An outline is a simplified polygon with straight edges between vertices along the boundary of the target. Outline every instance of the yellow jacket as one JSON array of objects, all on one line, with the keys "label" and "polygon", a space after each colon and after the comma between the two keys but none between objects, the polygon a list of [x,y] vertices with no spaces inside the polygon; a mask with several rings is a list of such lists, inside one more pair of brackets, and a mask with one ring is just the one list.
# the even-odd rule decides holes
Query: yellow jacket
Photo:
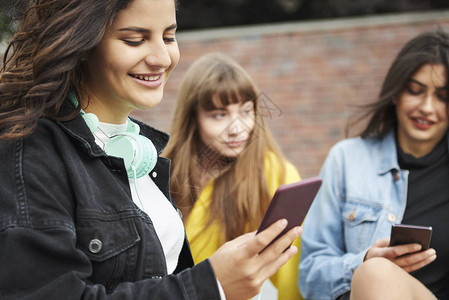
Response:
[{"label": "yellow jacket", "polygon": [[[188,238],[195,263],[198,263],[208,258],[224,243],[221,239],[219,233],[221,231],[217,223],[213,223],[206,229],[204,229],[205,224],[209,210],[213,188],[213,181],[211,181],[205,187],[200,194],[189,216],[185,225]],[[303,299],[300,294],[297,284],[298,280],[298,268],[300,251],[294,256],[275,274],[270,279],[273,284],[278,290],[278,300],[294,300]],[[267,158],[265,161],[265,173],[271,196],[273,196],[277,188],[282,184],[280,181],[280,166],[277,160]],[[291,164],[286,162],[285,184],[296,182],[301,179],[295,167]],[[297,238],[293,243],[300,250],[300,238]],[[270,158],[274,158],[274,154],[270,154]]]}]

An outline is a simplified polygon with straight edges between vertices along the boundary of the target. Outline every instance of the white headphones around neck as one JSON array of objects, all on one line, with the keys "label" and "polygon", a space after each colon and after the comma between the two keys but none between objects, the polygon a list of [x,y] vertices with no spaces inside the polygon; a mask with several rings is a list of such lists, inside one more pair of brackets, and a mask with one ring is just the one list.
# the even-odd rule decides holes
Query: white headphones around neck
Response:
[{"label": "white headphones around neck", "polygon": [[[116,134],[110,137],[104,147],[104,150],[107,155],[123,158],[128,176],[128,178],[140,178],[150,173],[150,172],[156,165],[158,156],[156,148],[150,140],[144,136],[139,134],[140,130],[139,125],[133,122],[128,117],[128,124],[126,132]],[[94,134],[99,125],[99,119],[94,113],[86,113],[81,110],[81,115],[92,133]],[[74,94],[70,92],[69,97],[76,107],[78,102]]]}]

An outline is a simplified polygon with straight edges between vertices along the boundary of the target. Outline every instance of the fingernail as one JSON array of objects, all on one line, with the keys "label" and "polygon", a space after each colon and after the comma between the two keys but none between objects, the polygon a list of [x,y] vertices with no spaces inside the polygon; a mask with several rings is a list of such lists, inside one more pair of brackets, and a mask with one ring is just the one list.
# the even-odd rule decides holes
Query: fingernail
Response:
[{"label": "fingernail", "polygon": [[285,219],[281,219],[278,223],[280,227],[285,228],[287,225],[287,220]]},{"label": "fingernail", "polygon": [[295,246],[291,246],[289,250],[292,254],[296,254],[298,252],[298,248]]}]

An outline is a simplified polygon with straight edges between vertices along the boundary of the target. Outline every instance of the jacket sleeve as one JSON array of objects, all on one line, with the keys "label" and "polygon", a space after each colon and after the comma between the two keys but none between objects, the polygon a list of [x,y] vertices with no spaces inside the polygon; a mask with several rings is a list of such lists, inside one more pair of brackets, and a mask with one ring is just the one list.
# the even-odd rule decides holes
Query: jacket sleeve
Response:
[{"label": "jacket sleeve", "polygon": [[[73,215],[77,209],[63,199],[70,199],[72,191],[60,188],[68,185],[63,168],[46,160],[44,155],[59,155],[39,139],[35,139],[34,144],[29,148],[34,150],[24,154],[22,140],[10,142],[0,141],[0,299],[65,299],[69,300],[92,299],[134,299],[220,299],[215,275],[208,260],[180,273],[156,278],[151,278],[130,282],[121,282],[111,291],[106,291],[105,286],[89,281],[95,261],[90,260],[87,256],[77,245],[77,234]],[[22,163],[24,155],[28,155],[26,164]],[[121,264],[116,264],[114,268],[120,268]]]},{"label": "jacket sleeve", "polygon": [[334,299],[350,290],[353,271],[363,262],[366,251],[358,253],[347,253],[344,241],[344,232],[342,216],[342,202],[345,192],[343,173],[343,160],[339,157],[341,149],[334,147],[330,152],[324,164],[320,174],[323,183],[309,211],[303,226],[303,232],[301,236],[301,244],[302,248],[299,269],[299,278],[298,282],[301,293],[306,299],[323,300]]}]

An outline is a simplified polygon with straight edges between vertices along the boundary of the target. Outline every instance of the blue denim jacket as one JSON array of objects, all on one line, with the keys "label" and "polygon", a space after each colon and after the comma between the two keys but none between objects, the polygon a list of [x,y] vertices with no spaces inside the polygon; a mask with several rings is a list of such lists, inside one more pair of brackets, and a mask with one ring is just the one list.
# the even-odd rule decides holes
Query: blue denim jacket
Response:
[{"label": "blue denim jacket", "polygon": [[[40,119],[34,133],[26,138],[9,141],[0,141],[0,299],[151,299],[220,299],[216,279],[209,261],[202,262],[194,267],[188,244],[186,239],[174,274],[167,275],[165,257],[151,219],[135,205],[132,199],[123,159],[109,156],[95,144],[94,138],[82,118],[78,117],[70,121],[56,122],[45,119]],[[167,198],[171,199],[168,191],[170,160],[161,157],[152,173],[152,178]],[[151,139],[160,154],[168,141],[168,135],[139,122],[141,133]],[[66,104],[61,111],[67,115],[73,108]]]},{"label": "blue denim jacket", "polygon": [[394,131],[392,131],[382,139],[370,138],[365,139],[359,138],[347,139],[336,144],[331,150],[322,168],[320,176],[323,180],[323,184],[304,222],[301,249],[301,257],[299,269],[299,285],[302,295],[307,299],[315,300],[326,299],[334,299],[349,291],[354,270],[362,263],[366,252],[376,240],[390,236],[392,224],[401,222],[404,213],[406,202],[408,171],[399,169]]}]

